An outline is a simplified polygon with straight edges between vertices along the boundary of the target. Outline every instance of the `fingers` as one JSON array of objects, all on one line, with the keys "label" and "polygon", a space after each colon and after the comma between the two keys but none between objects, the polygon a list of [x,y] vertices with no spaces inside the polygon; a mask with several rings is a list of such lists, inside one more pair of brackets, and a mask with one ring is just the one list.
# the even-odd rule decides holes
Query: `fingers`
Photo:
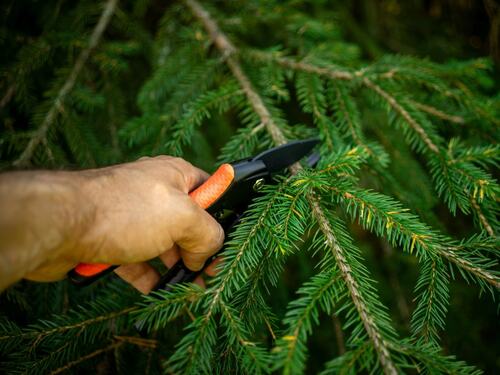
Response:
[{"label": "fingers", "polygon": [[222,257],[218,256],[220,257],[215,258],[213,262],[212,262],[206,267],[205,272],[208,276],[213,277],[217,274],[219,270],[218,267],[222,262]]},{"label": "fingers", "polygon": [[[190,163],[182,158],[172,157],[165,157],[171,169],[173,167],[179,174],[181,177],[179,187],[184,193],[189,193],[208,179],[209,175],[208,173],[194,166]],[[159,158],[165,158],[160,156]]]},{"label": "fingers", "polygon": [[174,240],[180,249],[180,254],[186,266],[193,271],[197,271],[201,269],[208,258],[217,252],[222,246],[224,238],[224,233],[222,228],[216,220],[208,213],[187,198],[190,202],[185,202],[188,207],[185,211],[186,214],[184,218],[182,230],[178,233]]},{"label": "fingers", "polygon": [[[151,266],[147,262],[134,264],[124,265],[117,268],[114,272],[125,281],[129,283],[139,291],[144,294],[148,294],[156,285],[160,278],[159,273]],[[180,259],[180,249],[175,245],[172,249],[158,256],[169,269]],[[217,272],[216,268],[221,262],[222,258],[218,257],[205,269],[205,273],[209,276],[213,277]],[[204,289],[206,287],[205,283],[201,275],[193,281]]]},{"label": "fingers", "polygon": [[158,282],[160,278],[159,274],[152,266],[145,262],[133,264],[123,265],[113,271],[124,280],[129,283],[142,293],[147,294],[151,291]]},{"label": "fingers", "polygon": [[171,249],[159,255],[159,257],[163,263],[164,263],[167,268],[170,268],[178,262],[181,257],[179,247],[175,244]]}]

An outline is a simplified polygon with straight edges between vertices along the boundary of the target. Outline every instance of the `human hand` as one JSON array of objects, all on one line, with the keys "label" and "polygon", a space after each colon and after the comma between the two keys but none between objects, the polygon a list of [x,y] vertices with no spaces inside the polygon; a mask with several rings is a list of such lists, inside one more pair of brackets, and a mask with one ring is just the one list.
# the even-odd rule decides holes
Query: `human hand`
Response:
[{"label": "human hand", "polygon": [[[159,281],[159,273],[145,261],[159,256],[168,268],[182,258],[187,267],[193,270],[201,269],[206,260],[222,246],[224,235],[222,228],[208,213],[194,203],[187,194],[208,178],[206,173],[182,159],[165,156],[151,158],[142,158],[135,162],[118,165],[105,168],[71,173],[80,181],[79,192],[80,204],[90,206],[86,211],[86,217],[72,233],[79,234],[65,242],[71,244],[66,252],[39,267],[24,277],[36,280],[53,280],[63,276],[78,263],[95,263],[122,264],[114,272],[145,294]],[[208,268],[207,273],[213,274],[213,266]]]}]

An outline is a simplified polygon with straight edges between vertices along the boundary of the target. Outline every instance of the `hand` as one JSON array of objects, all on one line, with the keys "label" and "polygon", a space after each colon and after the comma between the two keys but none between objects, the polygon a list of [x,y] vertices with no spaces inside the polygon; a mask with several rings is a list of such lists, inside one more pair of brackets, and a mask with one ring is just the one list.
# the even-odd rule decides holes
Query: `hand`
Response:
[{"label": "hand", "polygon": [[[77,227],[69,231],[62,247],[66,251],[56,250],[57,255],[24,276],[32,280],[46,281],[61,278],[78,263],[97,263],[122,264],[115,271],[118,275],[144,293],[149,292],[159,279],[158,273],[144,261],[158,257],[169,267],[182,258],[187,267],[193,270],[201,269],[206,260],[222,246],[224,235],[222,228],[210,215],[191,200],[187,194],[207,179],[208,175],[182,159],[165,156],[142,158],[135,162],[99,169],[77,172],[66,172],[69,179],[77,180],[78,189],[76,207],[76,211],[85,211],[85,219],[75,220],[69,218],[69,222],[78,222]],[[209,267],[209,273],[213,273],[213,267]]]}]

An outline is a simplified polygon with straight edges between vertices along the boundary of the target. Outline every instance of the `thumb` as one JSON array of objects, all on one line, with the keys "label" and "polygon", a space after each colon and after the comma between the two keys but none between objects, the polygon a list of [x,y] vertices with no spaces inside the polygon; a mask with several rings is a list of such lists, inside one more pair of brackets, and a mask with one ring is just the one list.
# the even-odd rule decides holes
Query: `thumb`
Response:
[{"label": "thumb", "polygon": [[222,246],[224,239],[224,231],[218,222],[209,214],[204,210],[198,206],[189,198],[186,198],[190,200],[188,209],[190,212],[184,223],[184,229],[175,240],[180,249],[180,254],[186,266],[193,271],[197,271],[201,269],[208,258],[216,253]]}]

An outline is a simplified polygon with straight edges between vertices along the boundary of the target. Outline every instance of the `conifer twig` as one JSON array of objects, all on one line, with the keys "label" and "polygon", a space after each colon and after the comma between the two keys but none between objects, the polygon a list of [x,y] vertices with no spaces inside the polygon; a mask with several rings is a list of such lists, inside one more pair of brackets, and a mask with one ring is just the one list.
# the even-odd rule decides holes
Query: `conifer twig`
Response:
[{"label": "conifer twig", "polygon": [[12,84],[7,90],[7,91],[0,101],[0,109],[2,109],[4,107],[9,103],[13,96],[16,88],[15,84]]},{"label": "conifer twig", "polygon": [[288,68],[293,70],[297,70],[322,76],[334,80],[340,79],[343,80],[352,80],[355,76],[360,75],[360,72],[353,73],[346,71],[338,70],[330,69],[332,68],[321,67],[303,62],[302,61],[298,62],[288,58],[282,57],[278,58],[274,58],[270,56],[266,53],[258,51],[252,51],[252,55],[265,60],[273,60],[283,67]]},{"label": "conifer twig", "polygon": [[64,332],[72,329],[79,328],[83,328],[88,325],[112,319],[129,313],[140,308],[136,306],[132,306],[125,309],[96,317],[89,319],[73,324],[58,327],[44,331],[40,332],[35,331],[27,332],[22,333],[18,335],[12,335],[0,336],[0,340],[15,338],[20,337],[24,337],[37,336],[36,342],[42,338],[51,334]]},{"label": "conifer twig", "polygon": [[207,31],[211,40],[225,59],[225,61],[244,92],[257,115],[260,117],[262,123],[270,134],[274,142],[278,145],[286,143],[286,139],[281,131],[274,121],[269,111],[261,98],[254,89],[249,79],[242,70],[238,60],[235,55],[236,49],[226,36],[222,33],[215,22],[210,16],[208,12],[196,1],[192,0],[186,0],[186,3],[193,13],[201,22]]},{"label": "conifer twig", "polygon": [[387,92],[367,78],[365,76],[363,79],[363,84],[367,87],[375,92],[387,101],[390,106],[405,119],[408,124],[417,132],[423,141],[428,147],[431,151],[437,154],[439,153],[438,146],[434,144],[420,124],[412,117],[408,111],[399,104],[396,99]]},{"label": "conifer twig", "polygon": [[128,336],[121,336],[115,335],[114,338],[119,341],[128,343],[133,344],[137,346],[146,348],[153,349],[157,348],[158,344],[158,340],[154,339],[149,339],[140,337]]},{"label": "conifer twig", "polygon": [[111,344],[103,348],[97,350],[68,363],[62,367],[55,370],[50,373],[52,375],[56,375],[62,373],[75,366],[85,361],[100,355],[109,351],[114,350],[121,346],[126,341],[119,341]]},{"label": "conifer twig", "polygon": [[460,116],[452,115],[451,115],[440,110],[432,106],[418,102],[414,101],[411,101],[414,106],[422,111],[440,119],[458,124],[464,124],[464,118]]},{"label": "conifer twig", "polygon": [[452,247],[441,247],[439,250],[440,253],[450,261],[480,278],[484,280],[489,284],[496,288],[496,289],[500,290],[500,279],[496,276],[487,271],[477,267],[466,259],[459,257],[456,253],[456,248]]},{"label": "conifer twig", "polygon": [[359,287],[357,281],[352,274],[352,270],[344,255],[344,251],[338,242],[328,220],[322,210],[317,200],[311,197],[310,202],[312,206],[313,213],[321,230],[325,236],[326,241],[328,246],[332,251],[341,272],[354,304],[359,313],[365,329],[373,343],[376,351],[378,352],[380,362],[386,374],[397,374],[396,369],[391,359],[388,346],[381,336],[376,325],[370,315],[367,307],[359,291]]},{"label": "conifer twig", "polygon": [[41,125],[37,130],[18,159],[14,161],[14,165],[18,167],[24,167],[30,164],[37,147],[45,141],[50,127],[56,119],[58,114],[63,111],[63,104],[66,97],[72,90],[83,67],[87,61],[92,51],[95,49],[108,25],[115,10],[118,0],[108,0],[99,20],[94,29],[90,37],[88,46],[79,55],[69,75],[64,84],[59,91],[51,107],[45,116]]},{"label": "conifer twig", "polygon": [[471,202],[472,206],[475,210],[477,213],[479,219],[483,226],[490,236],[494,236],[495,234],[491,226],[486,218],[483,213],[479,205],[474,197],[471,197]]},{"label": "conifer twig", "polygon": [[[210,38],[222,55],[226,58],[226,62],[232,73],[241,86],[254,110],[261,120],[276,145],[284,144],[287,140],[281,129],[273,120],[269,111],[260,96],[253,87],[250,81],[242,69],[235,55],[236,49],[221,31],[205,9],[195,0],[185,0],[186,4],[208,32]],[[397,374],[395,366],[391,360],[389,350],[372,318],[368,314],[368,310],[360,296],[359,288],[356,281],[352,275],[352,271],[343,254],[343,250],[339,245],[329,224],[315,196],[309,195],[308,199],[316,219],[329,245],[333,252],[354,303],[359,313],[364,326],[374,345],[375,349],[379,355],[380,362],[386,374]],[[301,168],[299,164],[295,164],[291,169],[292,173],[297,173]]]}]

